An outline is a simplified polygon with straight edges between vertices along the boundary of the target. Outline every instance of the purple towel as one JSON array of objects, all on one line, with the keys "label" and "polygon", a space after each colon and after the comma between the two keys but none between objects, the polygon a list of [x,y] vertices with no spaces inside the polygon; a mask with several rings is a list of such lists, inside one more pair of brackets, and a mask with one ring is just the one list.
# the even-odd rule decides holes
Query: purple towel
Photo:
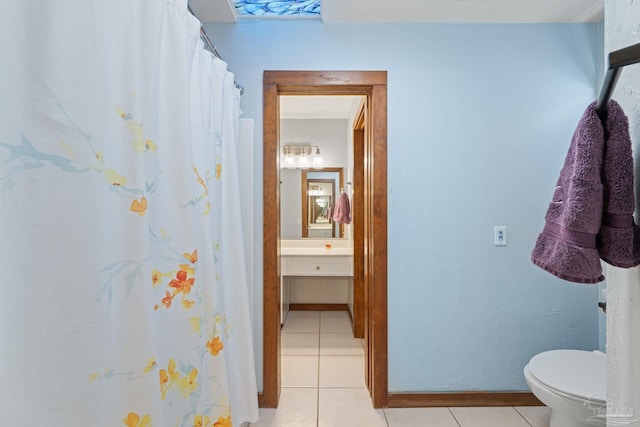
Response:
[{"label": "purple towel", "polygon": [[560,278],[577,283],[596,283],[604,280],[600,259],[619,267],[632,267],[640,264],[640,229],[634,224],[633,213],[635,209],[632,150],[627,117],[616,101],[610,100],[604,128],[595,110],[595,102],[590,105],[583,115],[575,132],[551,202],[546,215],[546,224],[538,238],[532,254],[533,263]]},{"label": "purple towel", "polygon": [[597,237],[597,245],[601,259],[614,266],[626,268],[640,265],[640,230],[634,222],[633,215],[635,208],[632,147],[628,125],[628,119],[619,104],[612,99],[608,104],[607,115],[604,128],[606,136],[602,175],[603,181],[603,195],[604,209],[601,227]]},{"label": "purple towel", "polygon": [[539,267],[564,280],[581,283],[597,283],[604,279],[596,243],[596,237],[601,225],[603,198],[603,188],[601,180],[601,171],[604,147],[604,131],[593,102],[587,107],[575,131],[550,204],[545,217],[546,223],[536,242],[532,255],[532,262]]}]

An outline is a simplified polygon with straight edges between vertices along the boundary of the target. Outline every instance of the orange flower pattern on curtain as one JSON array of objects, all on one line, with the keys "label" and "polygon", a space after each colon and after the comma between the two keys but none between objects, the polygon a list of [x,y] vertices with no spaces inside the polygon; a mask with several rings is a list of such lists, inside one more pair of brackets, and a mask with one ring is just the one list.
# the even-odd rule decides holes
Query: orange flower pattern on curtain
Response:
[{"label": "orange flower pattern on curtain", "polygon": [[[159,427],[230,427],[257,416],[253,351],[246,277],[228,273],[243,270],[240,247],[228,233],[242,234],[240,220],[233,217],[235,202],[226,198],[237,178],[224,179],[223,172],[235,170],[236,160],[222,154],[238,141],[239,93],[225,64],[204,49],[199,34],[200,23],[188,13],[187,0],[80,2],[62,0],[46,10],[48,23],[41,39],[20,37],[29,22],[37,22],[42,11],[19,2],[7,11],[7,29],[23,42],[6,45],[8,61],[4,67],[3,138],[0,142],[0,175],[2,231],[1,261],[22,274],[18,294],[0,301],[0,312],[14,323],[10,334],[3,338],[2,359],[20,366],[8,371],[0,389],[17,402],[2,407],[2,425],[23,425],[26,410],[32,425]],[[118,28],[117,37],[107,37],[107,28]],[[247,374],[242,379],[229,378],[230,372]],[[85,60],[97,51],[94,62]],[[39,410],[29,410],[35,401]]]},{"label": "orange flower pattern on curtain", "polygon": [[[179,307],[185,311],[197,311],[195,315],[188,318],[190,334],[200,337],[202,348],[198,363],[206,365],[205,356],[218,357],[224,349],[223,339],[230,329],[225,316],[213,310],[198,283],[197,277],[200,252],[196,248],[181,253],[171,247],[172,238],[165,227],[148,227],[151,239],[167,256],[155,257],[162,262],[150,268],[149,281],[152,292],[158,296],[152,311],[165,310],[169,312]],[[191,362],[173,357],[168,357],[159,369],[158,356],[151,356],[135,371],[119,371],[111,368],[89,374],[88,382],[122,380],[133,381],[157,370],[159,396],[161,400],[178,399],[197,402],[197,398],[202,392],[202,386],[217,380],[210,376],[203,377],[203,372]],[[149,261],[128,259],[111,263],[100,271],[107,277],[101,286],[99,300],[110,307],[121,283],[128,289],[134,287],[143,276],[143,267]],[[185,203],[178,205],[180,209],[195,207],[204,202],[205,209],[200,216],[212,215],[209,182],[219,178],[220,164],[216,163],[202,177],[195,165],[191,169],[195,174],[193,190],[200,188],[200,192]],[[133,120],[133,116],[116,106],[117,115],[127,123],[127,128],[134,137],[130,144],[134,152],[141,154],[161,154],[156,144],[142,134],[142,123]],[[153,199],[157,188],[156,181],[146,182],[144,188],[127,186],[130,180],[111,169],[100,171],[108,177],[108,181],[120,197],[144,193]],[[229,403],[224,400],[215,406],[224,412],[220,415],[214,416],[213,406],[193,418],[192,424],[177,424],[187,426],[232,427],[231,409]],[[142,196],[132,200],[127,210],[141,217],[154,217],[154,209],[149,210],[148,197]],[[132,410],[123,419],[123,425],[138,427],[152,426],[152,420],[149,414],[142,415]],[[211,254],[213,259],[217,260],[216,252],[220,249],[219,242],[214,242]],[[106,156],[101,153],[96,158],[104,165]],[[174,267],[166,270],[162,267],[172,260]],[[198,405],[191,405],[190,411],[195,411]]]}]

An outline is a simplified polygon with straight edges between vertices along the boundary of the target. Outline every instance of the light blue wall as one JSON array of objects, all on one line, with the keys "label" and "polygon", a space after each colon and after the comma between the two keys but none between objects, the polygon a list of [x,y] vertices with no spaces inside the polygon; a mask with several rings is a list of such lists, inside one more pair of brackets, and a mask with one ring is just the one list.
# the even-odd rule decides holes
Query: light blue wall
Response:
[{"label": "light blue wall", "polygon": [[[552,348],[598,348],[597,287],[562,282],[531,264],[530,253],[544,217],[575,126],[587,104],[595,99],[602,56],[596,24],[562,25],[323,24],[315,21],[245,21],[234,24],[205,25],[206,30],[245,89],[241,105],[246,117],[256,118],[256,187],[262,189],[262,70],[388,70],[388,242],[389,390],[400,391],[527,390],[521,370],[532,355]],[[259,384],[262,376],[262,309],[259,302],[254,315]],[[493,247],[493,225],[508,226],[508,247]],[[256,301],[262,301],[262,254],[257,252]],[[262,213],[256,213],[257,246],[261,241]],[[262,198],[261,189],[256,197],[258,207]]]}]

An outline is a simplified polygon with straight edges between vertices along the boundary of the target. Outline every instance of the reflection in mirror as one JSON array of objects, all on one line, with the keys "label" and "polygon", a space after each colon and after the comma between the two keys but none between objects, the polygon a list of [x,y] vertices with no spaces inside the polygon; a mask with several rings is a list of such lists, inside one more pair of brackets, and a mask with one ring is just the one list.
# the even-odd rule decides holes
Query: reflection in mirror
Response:
[{"label": "reflection in mirror", "polygon": [[302,219],[302,238],[344,238],[344,226],[333,221],[332,216],[335,201],[343,187],[343,168],[326,168],[319,171],[302,171]]},{"label": "reflection in mirror", "polygon": [[335,182],[329,179],[324,180],[314,179],[307,179],[307,195],[308,199],[307,203],[308,209],[307,215],[308,231],[308,237],[313,238],[322,238],[335,237],[335,231],[332,216],[334,204]]},{"label": "reflection in mirror", "polygon": [[[349,181],[353,167],[353,123],[364,100],[362,96],[325,95],[319,96],[281,95],[277,97],[279,101],[279,160],[280,238],[286,240],[315,239],[309,235],[308,207],[303,209],[303,205],[310,206],[306,189],[306,183],[302,184],[302,173],[306,171],[311,179],[334,179],[336,183],[332,201],[334,206],[339,200],[342,179],[337,171],[343,171],[344,182]],[[316,239],[351,239],[353,226],[349,225],[334,225],[331,235],[336,237],[325,237]],[[312,151],[305,150],[309,166],[299,165],[301,151],[290,147],[308,147]],[[313,163],[320,151],[324,165],[320,168]],[[287,157],[291,157],[293,162],[287,163]],[[351,188],[346,192],[351,194]]]}]

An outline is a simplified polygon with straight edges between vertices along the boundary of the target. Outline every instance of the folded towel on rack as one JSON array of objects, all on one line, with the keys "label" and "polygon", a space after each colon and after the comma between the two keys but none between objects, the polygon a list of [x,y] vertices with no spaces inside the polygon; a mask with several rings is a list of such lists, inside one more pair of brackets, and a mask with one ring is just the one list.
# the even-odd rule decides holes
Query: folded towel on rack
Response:
[{"label": "folded towel on rack", "polygon": [[632,149],[627,117],[617,101],[611,100],[607,106],[607,117],[604,124],[604,129],[606,137],[604,152],[602,172],[603,186],[603,203],[604,209],[601,227],[597,237],[597,246],[601,259],[614,266],[626,268],[640,265],[640,229],[634,222],[633,213],[635,209],[633,161]]},{"label": "folded towel on rack", "polygon": [[350,224],[351,220],[350,211],[350,205],[349,198],[346,193],[342,192],[336,203],[335,209],[333,217],[334,222],[342,224]]},{"label": "folded towel on rack", "polygon": [[603,188],[601,180],[601,174],[604,146],[604,131],[593,101],[584,112],[575,131],[550,204],[545,217],[546,223],[543,230],[538,237],[532,253],[532,262],[539,267],[564,280],[581,283],[596,283],[603,280],[602,269],[596,244],[596,237],[601,225],[603,201]]}]

